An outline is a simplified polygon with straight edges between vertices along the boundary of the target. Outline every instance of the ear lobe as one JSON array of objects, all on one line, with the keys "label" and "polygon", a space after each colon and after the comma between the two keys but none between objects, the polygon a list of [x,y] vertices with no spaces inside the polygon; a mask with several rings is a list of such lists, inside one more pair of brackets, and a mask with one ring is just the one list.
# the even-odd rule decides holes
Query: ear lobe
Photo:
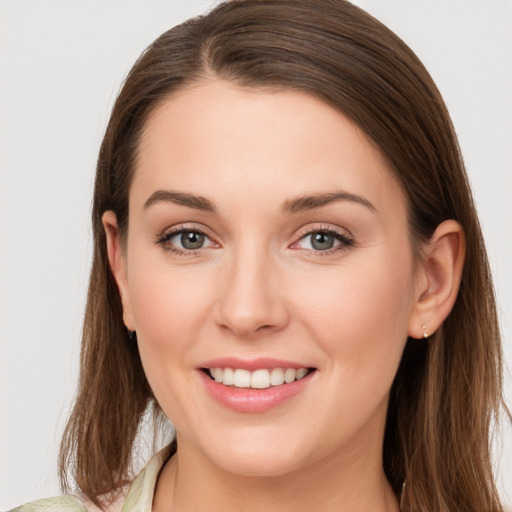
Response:
[{"label": "ear lobe", "polygon": [[123,310],[123,320],[127,328],[131,331],[136,331],[135,327],[130,300],[127,273],[126,257],[122,247],[115,213],[111,210],[104,212],[102,218],[102,222],[106,233],[107,249],[110,267],[116,281],[120,294]]},{"label": "ear lobe", "polygon": [[458,294],[465,256],[465,236],[462,228],[459,223],[453,220],[447,220],[439,225],[424,250],[424,259],[418,270],[418,288],[416,292],[416,301],[409,325],[409,336],[419,339],[433,334],[440,326],[452,309]]}]

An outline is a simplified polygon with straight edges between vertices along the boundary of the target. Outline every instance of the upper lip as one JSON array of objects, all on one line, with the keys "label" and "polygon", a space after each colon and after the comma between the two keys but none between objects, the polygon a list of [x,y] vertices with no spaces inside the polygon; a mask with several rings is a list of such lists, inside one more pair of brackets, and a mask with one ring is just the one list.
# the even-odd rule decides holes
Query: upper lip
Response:
[{"label": "upper lip", "polygon": [[305,368],[310,368],[311,365],[292,361],[267,357],[260,357],[248,360],[242,359],[235,357],[223,357],[209,360],[202,363],[198,368],[223,368],[244,369],[250,371],[261,369],[285,368],[292,368],[296,369]]}]

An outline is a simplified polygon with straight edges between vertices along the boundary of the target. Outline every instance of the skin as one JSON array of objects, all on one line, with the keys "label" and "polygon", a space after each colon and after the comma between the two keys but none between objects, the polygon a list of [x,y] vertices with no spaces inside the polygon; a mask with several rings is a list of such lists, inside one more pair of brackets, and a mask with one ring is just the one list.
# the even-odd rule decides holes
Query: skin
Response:
[{"label": "skin", "polygon": [[[154,511],[251,510],[307,511],[314,510],[398,511],[398,504],[382,469],[382,446],[389,392],[408,336],[422,338],[424,323],[431,335],[448,313],[456,297],[464,253],[464,241],[460,227],[453,220],[441,224],[424,251],[423,261],[414,260],[407,222],[407,205],[402,189],[378,150],[352,122],[319,100],[300,92],[249,90],[213,78],[174,94],[152,113],[144,130],[129,199],[129,224],[126,248],[121,246],[114,212],[103,215],[111,265],[120,290],[126,327],[136,331],[143,365],[158,403],[176,427],[179,450],[161,472],[154,499]],[[266,413],[238,413],[217,403],[207,392],[196,368],[204,361],[228,355],[248,359],[265,356],[288,360],[317,369],[299,394]],[[197,251],[184,251],[178,236],[161,241],[171,230],[203,230],[206,244]],[[153,196],[162,189],[208,199],[215,211],[200,209]],[[289,210],[295,199],[305,196],[332,194],[342,191],[351,195],[310,209]],[[341,237],[328,252],[312,249],[310,233],[328,230]]]}]

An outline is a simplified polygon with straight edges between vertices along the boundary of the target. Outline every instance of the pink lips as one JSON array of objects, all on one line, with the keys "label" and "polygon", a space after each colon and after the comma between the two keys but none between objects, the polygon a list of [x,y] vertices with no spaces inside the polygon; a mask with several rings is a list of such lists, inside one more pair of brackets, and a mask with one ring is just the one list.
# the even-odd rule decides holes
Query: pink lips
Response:
[{"label": "pink lips", "polygon": [[310,373],[301,379],[293,382],[264,389],[242,388],[224,385],[213,380],[203,370],[209,368],[237,368],[252,371],[264,368],[268,369],[279,368],[293,368],[297,369],[307,367],[308,365],[270,358],[260,358],[247,361],[236,358],[221,358],[203,362],[198,372],[207,391],[218,403],[235,411],[249,413],[259,413],[267,411],[281,404],[301,392],[310,382],[314,372]]}]

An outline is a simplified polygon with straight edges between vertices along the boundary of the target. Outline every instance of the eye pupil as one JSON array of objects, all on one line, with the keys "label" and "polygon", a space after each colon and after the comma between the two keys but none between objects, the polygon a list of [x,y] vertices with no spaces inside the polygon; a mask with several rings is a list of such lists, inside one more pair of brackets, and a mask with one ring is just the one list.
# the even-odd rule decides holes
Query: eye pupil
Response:
[{"label": "eye pupil", "polygon": [[334,245],[334,240],[335,242],[334,236],[328,233],[322,232],[317,232],[311,235],[311,244],[314,249],[319,251],[331,249]]},{"label": "eye pupil", "polygon": [[185,249],[190,250],[198,249],[202,247],[204,243],[205,237],[204,235],[198,232],[190,231],[186,231],[181,234],[181,241],[180,239],[182,245]]}]

